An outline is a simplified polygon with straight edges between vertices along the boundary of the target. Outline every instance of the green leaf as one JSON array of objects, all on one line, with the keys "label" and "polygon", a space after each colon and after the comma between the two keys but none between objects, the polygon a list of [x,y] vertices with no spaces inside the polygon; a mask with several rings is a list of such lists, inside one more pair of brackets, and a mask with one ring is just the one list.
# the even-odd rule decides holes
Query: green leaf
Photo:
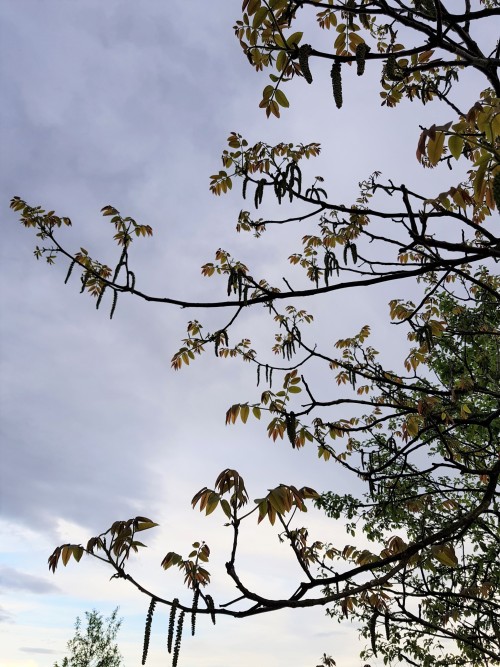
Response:
[{"label": "green leaf", "polygon": [[261,417],[261,409],[258,407],[256,406],[252,408],[252,412],[254,416],[256,419],[260,419]]},{"label": "green leaf", "polygon": [[253,15],[258,9],[259,8],[261,4],[261,0],[250,0],[247,6],[246,10],[249,16]]},{"label": "green leaf", "polygon": [[281,89],[276,89],[275,94],[275,98],[279,105],[283,107],[288,108],[289,106],[289,102],[286,96]]},{"label": "green leaf", "polygon": [[218,494],[214,492],[212,492],[209,497],[207,502],[206,509],[206,513],[207,517],[209,515],[215,510],[219,503],[220,498]]},{"label": "green leaf", "polygon": [[258,10],[257,10],[254,16],[252,24],[253,29],[257,29],[263,23],[266,18],[268,14],[268,10],[266,7],[262,7]]},{"label": "green leaf", "polygon": [[136,528],[137,532],[149,529],[158,526],[159,524],[152,521],[146,521],[142,522],[139,522]]},{"label": "green leaf", "polygon": [[221,507],[225,514],[228,518],[229,520],[231,517],[231,508],[229,502],[225,499],[221,499],[220,503]]},{"label": "green leaf", "polygon": [[448,147],[451,153],[456,160],[460,158],[462,151],[464,142],[463,138],[457,135],[451,135],[448,140]]},{"label": "green leaf", "polygon": [[[276,62],[276,69],[280,72],[284,70],[286,65],[288,56],[287,52],[285,50],[281,51],[280,51],[277,57]],[[271,80],[278,80],[277,77],[276,78]],[[271,75],[269,76],[273,76],[275,75]]]},{"label": "green leaf", "polygon": [[432,555],[442,564],[446,566],[454,568],[458,566],[458,560],[455,553],[454,549],[452,547],[444,545],[436,545],[431,548]]},{"label": "green leaf", "polygon": [[240,409],[240,417],[244,425],[247,421],[249,415],[250,409],[248,405],[242,405]]},{"label": "green leaf", "polygon": [[73,547],[73,555],[74,559],[78,562],[80,561],[84,552],[84,551],[83,547],[78,545]]},{"label": "green leaf", "polygon": [[268,85],[264,88],[263,93],[263,100],[268,101],[272,96],[274,92],[274,88],[272,85]]},{"label": "green leaf", "polygon": [[287,47],[286,43],[283,40],[279,34],[276,34],[274,37],[275,44],[279,47],[283,49],[286,49]]},{"label": "green leaf", "polygon": [[303,32],[295,32],[287,38],[287,44],[288,48],[292,48],[298,45],[300,42],[302,38],[303,34]]}]

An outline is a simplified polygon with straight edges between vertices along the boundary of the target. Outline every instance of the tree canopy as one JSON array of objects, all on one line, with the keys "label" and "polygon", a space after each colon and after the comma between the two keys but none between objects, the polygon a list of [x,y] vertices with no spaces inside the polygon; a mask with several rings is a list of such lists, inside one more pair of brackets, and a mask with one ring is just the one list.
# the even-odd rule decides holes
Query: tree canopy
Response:
[{"label": "tree canopy", "polygon": [[[95,609],[90,612],[85,612],[86,620],[86,627],[83,633],[81,620],[78,616],[75,623],[75,636],[67,642],[70,657],[65,657],[61,663],[60,667],[120,667],[122,660],[118,647],[115,641],[122,622],[118,617],[118,608],[116,608],[109,617],[105,619]],[[53,667],[59,667],[57,661]]]},{"label": "tree canopy", "polygon": [[[180,569],[192,597],[187,600],[171,599],[148,590],[126,570],[128,557],[144,546],[136,534],[158,525],[146,516],[117,522],[85,544],[61,544],[49,558],[50,570],[86,554],[102,560],[150,598],[142,660],[146,660],[155,605],[171,606],[168,645],[177,664],[185,614],[190,614],[193,634],[198,615],[245,617],[286,608],[326,607],[332,618],[357,618],[368,645],[362,657],[382,656],[385,664],[485,666],[500,662],[499,476],[500,472],[500,278],[495,270],[500,256],[497,209],[500,205],[500,42],[489,44],[487,26],[500,12],[497,0],[446,2],[439,0],[244,0],[234,31],[251,67],[270,74],[259,105],[267,116],[278,116],[290,106],[284,89],[295,78],[303,85],[321,85],[321,61],[331,61],[332,106],[349,105],[349,88],[342,84],[347,68],[355,68],[359,79],[381,76],[380,96],[384,107],[440,101],[450,120],[421,128],[415,156],[424,169],[449,169],[451,184],[444,192],[420,192],[418,187],[373,173],[360,183],[358,196],[350,204],[330,199],[324,177],[303,178],[303,165],[320,153],[320,144],[250,143],[240,133],[230,132],[219,170],[210,177],[210,190],[220,196],[241,182],[243,199],[250,198],[253,210],[241,210],[235,229],[260,241],[271,226],[278,226],[285,236],[287,228],[316,220],[316,232],[303,235],[301,247],[288,257],[290,271],[278,288],[221,247],[202,268],[203,276],[223,278],[225,294],[203,303],[186,301],[179,293],[158,296],[138,290],[131,260],[131,242],[154,232],[107,204],[101,211],[110,220],[119,258],[110,267],[82,248],[75,254],[62,245],[57,231],[72,221],[14,196],[11,206],[39,239],[34,255],[52,264],[59,258],[68,262],[67,282],[78,271],[81,291],[95,297],[97,307],[109,303],[111,318],[122,295],[189,308],[217,309],[225,313],[219,327],[209,332],[199,320],[188,321],[186,336],[172,358],[173,369],[180,369],[211,348],[217,358],[240,358],[255,368],[261,396],[228,406],[226,424],[265,418],[268,438],[287,440],[292,448],[315,448],[320,458],[354,480],[352,494],[320,493],[311,488],[280,484],[252,503],[240,472],[228,468],[195,495],[191,505],[208,515],[219,509],[234,537],[225,570],[239,592],[236,601],[214,601],[210,594],[209,545],[196,541],[188,556],[168,551],[160,565]],[[411,298],[390,300],[388,314],[396,332],[406,331],[409,346],[403,359],[383,365],[370,341],[370,323],[328,347],[315,343],[314,318],[305,307],[312,298],[384,284],[407,284]],[[303,571],[303,579],[287,599],[272,599],[245,584],[238,571],[239,537],[247,520],[274,524]],[[233,340],[233,325],[252,308],[265,308],[276,329],[272,364],[265,350],[255,349],[250,336]],[[311,543],[307,528],[296,523],[311,501],[351,532],[351,544],[338,544],[331,534]],[[297,212],[275,220],[256,216],[269,199],[297,208]],[[485,85],[477,99],[467,99],[468,72]],[[323,366],[333,382],[328,397],[316,374]],[[334,33],[333,49],[324,50],[322,33]]]}]

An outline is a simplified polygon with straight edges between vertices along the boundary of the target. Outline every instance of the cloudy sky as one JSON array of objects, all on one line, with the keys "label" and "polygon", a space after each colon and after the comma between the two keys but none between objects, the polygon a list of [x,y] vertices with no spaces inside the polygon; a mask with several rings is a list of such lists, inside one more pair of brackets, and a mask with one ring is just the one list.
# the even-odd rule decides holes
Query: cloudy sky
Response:
[{"label": "cloudy sky", "polygon": [[[346,107],[338,112],[331,98],[327,69],[318,68],[317,86],[299,82],[288,93],[292,108],[281,120],[267,119],[257,107],[266,78],[251,71],[231,31],[241,4],[236,0],[145,0],[3,0],[0,6],[2,103],[0,107],[2,239],[1,251],[1,376],[0,667],[46,667],[61,659],[76,616],[95,608],[107,615],[118,604],[124,620],[119,642],[127,665],[139,665],[147,600],[110,578],[107,569],[87,560],[49,575],[46,560],[55,545],[68,541],[80,542],[108,527],[113,520],[146,514],[162,524],[149,538],[150,549],[132,568],[143,580],[167,597],[183,592],[176,574],[162,572],[158,564],[169,549],[186,552],[193,540],[206,539],[213,551],[213,597],[228,599],[234,594],[223,573],[230,537],[217,513],[206,519],[190,510],[190,498],[201,486],[211,486],[221,469],[235,467],[245,478],[252,498],[281,483],[306,484],[322,491],[347,485],[334,469],[318,461],[314,450],[291,451],[284,443],[271,444],[262,425],[224,427],[225,409],[234,402],[257,399],[254,373],[242,364],[205,357],[178,374],[170,370],[170,358],[178,346],[188,319],[200,318],[214,326],[222,317],[120,299],[113,321],[88,298],[78,295],[77,283],[62,285],[66,267],[61,263],[50,269],[31,255],[36,239],[19,225],[7,205],[13,194],[72,218],[74,227],[65,237],[70,248],[83,246],[111,262],[114,257],[109,224],[98,212],[108,203],[154,229],[154,237],[135,244],[133,262],[140,288],[155,294],[202,300],[223,296],[225,286],[201,278],[199,267],[221,246],[252,265],[258,274],[281,280],[283,262],[304,230],[286,237],[271,231],[259,242],[233,232],[242,201],[238,192],[216,199],[208,192],[208,176],[220,168],[219,156],[230,131],[238,131],[253,141],[321,141],[324,151],[311,172],[325,175],[332,198],[348,202],[356,183],[377,168],[396,176],[404,163],[408,182],[415,178],[435,191],[449,176],[423,173],[413,158],[420,124],[448,121],[447,109],[381,110],[378,93],[378,72],[345,95]],[[265,665],[269,667],[314,667],[324,651],[333,655],[341,667],[356,667],[360,645],[352,628],[331,623],[320,609],[237,621],[220,621],[215,629],[201,621],[197,637],[184,641],[183,663],[207,667]],[[271,529],[251,525],[242,542],[241,568],[249,581],[267,594],[290,595],[300,574]],[[374,323],[374,344],[386,338],[386,294],[375,291],[309,305],[331,340],[353,333],[365,322]],[[159,612],[153,624],[150,666],[165,664],[166,612]],[[312,513],[307,516],[312,535],[342,541],[341,528]],[[264,341],[258,313],[248,313],[241,332]]]}]

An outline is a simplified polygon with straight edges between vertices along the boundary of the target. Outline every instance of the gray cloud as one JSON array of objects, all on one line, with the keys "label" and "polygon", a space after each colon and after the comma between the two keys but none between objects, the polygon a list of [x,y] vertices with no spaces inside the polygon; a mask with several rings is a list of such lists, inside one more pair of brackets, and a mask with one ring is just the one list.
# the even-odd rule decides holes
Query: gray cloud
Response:
[{"label": "gray cloud", "polygon": [[[49,205],[75,219],[75,246],[91,243],[90,252],[99,252],[109,242],[108,225],[99,217],[99,209],[108,202],[154,226],[157,241],[139,246],[137,256],[151,266],[151,277],[167,278],[175,291],[176,262],[165,261],[161,232],[167,231],[171,256],[182,258],[209,201],[207,180],[228,130],[219,110],[225,85],[236,85],[239,75],[220,38],[231,29],[229,12],[225,23],[209,11],[200,23],[197,7],[152,2],[139,13],[114,0],[102,5],[94,0],[69,6],[50,0],[42,7],[27,0],[3,3],[0,12],[3,21],[1,77],[9,104],[0,108],[2,135],[2,202],[19,193],[31,202]],[[75,283],[65,290],[60,282],[62,267],[50,272],[30,258],[34,240],[11,218],[2,247],[1,320],[2,369],[0,426],[2,442],[1,501],[3,517],[47,533],[53,531],[59,517],[100,530],[116,518],[147,512],[161,483],[161,461],[175,445],[172,437],[177,428],[169,409],[168,360],[177,343],[165,330],[163,315],[144,328],[142,324],[153,312],[125,301],[112,324],[88,302],[77,299]],[[184,318],[171,312],[167,319],[180,339]],[[201,63],[212,72],[214,76],[199,76]],[[193,199],[194,183],[201,194]]]},{"label": "gray cloud", "polygon": [[12,623],[14,622],[14,618],[12,614],[0,605],[0,623]]},{"label": "gray cloud", "polygon": [[32,575],[15,569],[10,567],[0,567],[0,590],[21,591],[26,591],[38,594],[54,593],[60,590],[57,586],[49,582],[44,578]]}]

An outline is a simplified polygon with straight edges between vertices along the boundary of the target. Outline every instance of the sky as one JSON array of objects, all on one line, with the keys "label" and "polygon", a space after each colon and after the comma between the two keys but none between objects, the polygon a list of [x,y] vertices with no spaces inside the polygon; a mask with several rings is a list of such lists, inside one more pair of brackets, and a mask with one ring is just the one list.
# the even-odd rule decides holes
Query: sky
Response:
[{"label": "sky", "polygon": [[[207,519],[189,508],[192,496],[227,467],[240,471],[253,499],[280,483],[312,486],[320,491],[346,488],[347,481],[308,449],[298,452],[267,439],[264,425],[224,426],[225,410],[235,402],[258,398],[254,372],[240,363],[203,357],[177,374],[169,366],[189,319],[200,318],[214,328],[226,315],[188,311],[121,298],[113,321],[78,290],[76,279],[64,287],[65,263],[50,268],[33,258],[34,236],[19,225],[7,205],[14,194],[72,219],[74,227],[62,235],[71,249],[85,248],[111,262],[114,258],[109,224],[98,212],[107,203],[154,229],[154,237],[134,244],[132,258],[138,287],[153,294],[200,300],[223,296],[225,285],[201,278],[200,268],[221,246],[255,267],[259,274],[280,281],[284,262],[304,232],[302,227],[284,236],[273,230],[257,241],[233,231],[242,202],[237,186],[229,196],[216,198],[208,192],[209,175],[221,169],[219,156],[231,131],[239,131],[251,141],[321,142],[324,150],[309,172],[325,174],[332,198],[347,202],[355,193],[353,186],[376,169],[398,177],[403,162],[409,183],[417,177],[424,188],[445,186],[448,174],[423,173],[414,157],[420,124],[448,121],[449,111],[438,107],[394,110],[380,109],[377,73],[345,92],[346,106],[338,112],[332,101],[327,68],[317,70],[317,86],[300,81],[287,92],[292,107],[280,120],[267,118],[257,106],[267,77],[252,71],[231,31],[241,3],[231,0],[148,0],[142,4],[125,0],[3,0],[0,6],[1,78],[1,205],[2,209],[0,354],[1,368],[0,667],[47,667],[63,657],[77,616],[94,608],[107,616],[117,604],[124,619],[118,642],[127,666],[139,664],[147,599],[121,582],[110,581],[106,568],[87,559],[49,575],[46,558],[60,542],[83,542],[117,520],[145,514],[161,524],[148,536],[148,550],[131,564],[134,573],[163,596],[186,595],[175,572],[163,572],[158,564],[168,550],[186,552],[194,540],[206,539],[212,549],[213,598],[230,599],[235,593],[224,575],[230,536],[217,512]],[[342,667],[358,667],[361,644],[349,623],[337,625],[316,608],[237,621],[222,618],[214,628],[202,618],[197,636],[184,641],[181,663],[209,667],[264,665],[268,667],[314,667],[325,651]],[[290,595],[301,575],[271,528],[248,525],[241,546],[241,568],[248,581],[267,594]],[[375,290],[307,305],[319,319],[318,335],[336,339],[354,332],[367,321],[374,326],[374,345],[387,339],[387,293]],[[159,611],[153,622],[149,666],[165,664],[166,611]],[[312,534],[343,542],[342,527],[311,511],[306,518]],[[269,342],[259,313],[249,312],[240,331],[260,342]],[[403,349],[404,340],[391,339],[391,350]]]}]

